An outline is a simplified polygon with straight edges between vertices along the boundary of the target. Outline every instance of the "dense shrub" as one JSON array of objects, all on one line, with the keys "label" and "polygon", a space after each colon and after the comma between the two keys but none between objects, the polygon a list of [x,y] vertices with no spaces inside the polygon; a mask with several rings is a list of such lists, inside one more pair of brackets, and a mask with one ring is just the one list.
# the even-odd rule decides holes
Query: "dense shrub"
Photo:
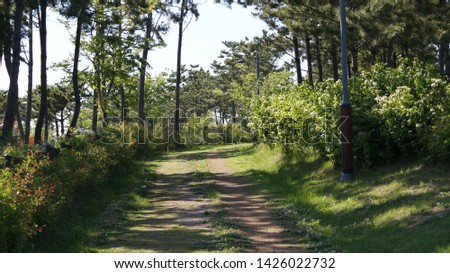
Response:
[{"label": "dense shrub", "polygon": [[30,150],[24,161],[13,169],[3,169],[0,179],[0,252],[10,252],[25,251],[29,249],[33,237],[46,230],[47,224],[55,220],[65,206],[69,206],[75,202],[82,196],[88,194],[94,194],[91,198],[95,198],[95,189],[102,183],[109,183],[108,175],[113,168],[121,167],[125,169],[129,167],[135,150],[134,146],[121,144],[111,145],[102,144],[89,134],[84,136],[73,136],[70,140],[71,150],[62,150],[61,155],[52,161]]},{"label": "dense shrub", "polygon": [[[429,157],[442,159],[449,158],[450,151],[448,122],[450,106],[450,85],[437,74],[434,67],[414,61],[403,60],[397,68],[388,68],[381,64],[376,65],[369,71],[349,82],[350,98],[353,110],[354,153],[356,164],[371,165],[377,161],[386,161],[402,156],[416,155],[425,152]],[[260,89],[266,92],[254,97],[250,105],[253,114],[252,125],[257,131],[261,141],[280,144],[286,147],[295,147],[299,148],[313,146],[322,156],[337,162],[340,156],[339,133],[340,118],[341,86],[340,82],[328,81],[311,86],[306,84],[296,85],[291,82],[283,82],[283,88],[278,88],[279,83],[274,83],[273,77],[262,85],[277,85],[273,87],[264,86]]]}]

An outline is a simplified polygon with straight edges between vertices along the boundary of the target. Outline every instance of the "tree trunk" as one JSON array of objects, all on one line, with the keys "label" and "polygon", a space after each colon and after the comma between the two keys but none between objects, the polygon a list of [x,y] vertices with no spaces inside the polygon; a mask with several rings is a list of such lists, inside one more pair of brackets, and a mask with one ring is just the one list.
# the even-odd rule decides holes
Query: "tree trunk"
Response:
[{"label": "tree trunk", "polygon": [[232,122],[235,123],[236,123],[236,104],[233,100],[232,102]]},{"label": "tree trunk", "polygon": [[29,50],[28,73],[28,83],[27,106],[26,113],[25,128],[25,145],[29,144],[30,133],[31,129],[31,117],[32,109],[33,75],[33,21],[33,10],[30,6],[29,15],[29,28],[28,32],[29,38]]},{"label": "tree trunk", "polygon": [[322,59],[321,55],[320,40],[319,36],[317,36],[315,37],[316,47],[316,54],[318,69],[318,80],[319,82],[323,82],[323,74]]},{"label": "tree trunk", "polygon": [[448,44],[444,38],[441,38],[439,45],[439,72],[441,75],[445,75],[445,62],[446,58],[445,49],[446,45],[448,48]]},{"label": "tree trunk", "polygon": [[81,10],[79,15],[77,19],[77,24],[75,40],[75,46],[73,63],[72,80],[74,95],[75,106],[71,122],[70,127],[67,132],[68,138],[74,129],[75,130],[79,116],[81,107],[81,100],[79,87],[78,68],[80,51],[81,39],[81,34],[82,26],[83,22],[84,10]]},{"label": "tree trunk", "polygon": [[17,103],[17,107],[16,118],[17,124],[19,131],[20,137],[23,143],[25,143],[25,134],[24,129],[22,124],[22,120],[21,118],[19,105]]},{"label": "tree trunk", "polygon": [[96,52],[95,55],[94,61],[95,71],[96,81],[96,85],[93,91],[93,108],[92,121],[91,130],[96,134],[97,134],[98,128],[98,109],[99,107],[98,102],[99,92],[101,92],[102,86],[101,77],[101,73],[100,68],[101,70],[100,60],[100,56],[99,52]]},{"label": "tree trunk", "polygon": [[392,67],[395,68],[397,67],[397,55],[395,51],[393,52],[392,61]]},{"label": "tree trunk", "polygon": [[139,97],[139,107],[138,112],[139,118],[141,122],[145,122],[146,118],[145,111],[145,84],[146,74],[147,62],[149,46],[149,39],[151,38],[152,24],[152,14],[151,12],[147,15],[146,22],[146,29],[144,45],[142,56],[140,74]]},{"label": "tree trunk", "polygon": [[99,57],[97,52],[96,54],[97,56],[97,62],[95,71],[96,75],[96,87],[94,88],[93,97],[93,110],[92,121],[91,130],[96,134],[97,134],[98,128],[98,93],[101,92],[101,88],[102,84],[101,81],[100,68],[99,61],[100,63]]},{"label": "tree trunk", "polygon": [[58,123],[60,122],[58,120],[55,115],[55,126],[56,136],[59,140],[60,135],[59,131],[59,127]]},{"label": "tree trunk", "polygon": [[313,85],[313,79],[312,62],[312,56],[310,43],[310,39],[309,34],[306,34],[305,38],[306,48],[307,59],[308,69],[308,74],[309,84],[312,85]]},{"label": "tree trunk", "polygon": [[334,81],[338,81],[339,80],[338,63],[338,52],[336,43],[334,39],[332,39],[331,44],[331,57],[333,73],[333,77]]},{"label": "tree trunk", "polygon": [[387,62],[389,67],[394,67],[393,58],[393,39],[392,37],[389,41],[387,51]]},{"label": "tree trunk", "polygon": [[374,65],[376,64],[377,59],[377,55],[378,49],[376,47],[372,47],[368,50],[370,50],[371,56],[371,64]]},{"label": "tree trunk", "polygon": [[352,63],[350,56],[348,56],[347,59],[347,68],[348,78],[352,78],[351,61]]},{"label": "tree trunk", "polygon": [[126,105],[126,101],[125,92],[123,84],[120,84],[118,88],[120,93],[121,107],[121,121],[124,122],[125,122],[126,116],[126,111],[125,113]]},{"label": "tree trunk", "polygon": [[[440,41],[439,50],[439,70],[441,75],[447,75],[449,82],[450,80],[450,54],[449,49],[450,43],[448,35],[447,37],[443,36]],[[439,3],[442,7],[441,8],[445,10],[446,9],[446,5],[449,5],[446,0],[440,0]]]},{"label": "tree trunk", "polygon": [[182,0],[181,5],[180,17],[179,26],[178,37],[177,60],[176,85],[175,96],[175,106],[174,129],[174,136],[177,141],[180,136],[180,126],[179,122],[180,112],[179,108],[180,106],[179,98],[180,96],[181,74],[181,62],[182,48],[183,30],[183,26],[185,11],[186,0]]},{"label": "tree trunk", "polygon": [[102,111],[102,127],[104,128],[108,126],[108,112],[106,111]]},{"label": "tree trunk", "polygon": [[64,128],[64,110],[61,110],[60,114],[61,130],[61,136],[63,136],[65,131]]},{"label": "tree trunk", "polygon": [[47,109],[47,30],[46,21],[47,13],[46,15],[47,5],[47,0],[40,0],[40,11],[41,13],[39,23],[40,38],[41,50],[41,92],[40,109],[36,125],[35,132],[35,144],[42,144],[42,130],[44,123],[46,119]]},{"label": "tree trunk", "polygon": [[[20,63],[21,37],[22,19],[22,15],[24,7],[24,0],[17,0],[16,3],[14,19],[13,45],[12,50],[13,50],[11,67],[9,76],[10,78],[10,82],[9,89],[7,97],[7,102],[5,111],[5,115],[3,125],[3,132],[2,139],[8,141],[12,141],[14,125],[15,114],[17,113],[18,101],[18,79]],[[6,51],[5,53],[5,59],[6,57]]]},{"label": "tree trunk", "polygon": [[299,46],[298,39],[294,34],[293,37],[293,43],[294,51],[295,63],[297,79],[297,83],[300,84],[303,82],[301,67],[301,59]]},{"label": "tree trunk", "polygon": [[359,67],[358,66],[358,50],[356,46],[354,46],[351,48],[352,66],[352,71],[354,76],[357,76],[358,74]]},{"label": "tree trunk", "polygon": [[94,89],[93,96],[93,108],[92,121],[91,130],[96,134],[97,134],[98,124],[98,97],[97,93],[99,93],[95,90]]},{"label": "tree trunk", "polygon": [[215,122],[217,126],[219,123],[217,115],[218,115],[217,110],[217,108],[214,109]]},{"label": "tree trunk", "polygon": [[449,43],[447,39],[447,41],[445,51],[445,63],[447,79],[450,81],[450,52],[449,48],[450,44]]}]

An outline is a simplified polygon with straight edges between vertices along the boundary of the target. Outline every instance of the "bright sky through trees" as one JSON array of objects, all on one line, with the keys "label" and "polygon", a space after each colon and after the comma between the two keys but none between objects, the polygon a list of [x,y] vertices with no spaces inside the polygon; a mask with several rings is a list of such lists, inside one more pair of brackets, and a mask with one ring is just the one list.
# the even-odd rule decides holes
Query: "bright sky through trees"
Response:
[{"label": "bright sky through trees", "polygon": [[[198,20],[193,19],[185,32],[183,47],[182,63],[187,65],[190,64],[199,64],[207,70],[211,62],[220,54],[220,50],[226,48],[222,45],[222,41],[238,41],[247,37],[251,38],[255,36],[261,35],[265,23],[252,15],[253,7],[245,8],[241,6],[235,5],[230,9],[220,4],[216,4],[210,0],[199,6],[200,16]],[[48,20],[48,62],[49,66],[54,63],[62,60],[73,54],[73,46],[70,40],[70,36],[68,32],[62,24],[58,22],[58,17],[51,11]],[[176,66],[176,55],[177,35],[176,26],[172,23],[170,31],[165,38],[168,47],[155,50],[150,52],[148,60],[151,66],[149,73],[155,75],[167,69],[174,70]],[[27,82],[27,71],[24,63],[21,63],[21,69],[19,77],[19,93],[21,97],[26,94]],[[9,86],[9,79],[4,64],[0,69],[0,89],[4,90],[8,90]],[[39,54],[35,54],[34,63],[34,85],[39,84],[39,69],[40,63]],[[63,75],[62,72],[55,71],[50,69],[48,73],[50,84],[58,82]],[[36,53],[40,52],[37,27],[35,30],[35,38],[34,49]],[[24,38],[23,42],[26,46],[27,41]]]}]

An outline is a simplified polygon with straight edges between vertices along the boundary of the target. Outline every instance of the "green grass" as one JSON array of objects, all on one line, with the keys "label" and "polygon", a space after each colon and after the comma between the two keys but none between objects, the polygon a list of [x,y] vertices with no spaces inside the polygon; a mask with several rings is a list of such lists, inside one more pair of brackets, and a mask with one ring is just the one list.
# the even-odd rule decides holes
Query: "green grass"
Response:
[{"label": "green grass", "polygon": [[375,168],[356,171],[354,181],[342,183],[338,181],[340,174],[330,163],[319,160],[314,154],[294,154],[283,156],[280,149],[271,149],[265,146],[255,146],[245,145],[233,150],[224,151],[235,170],[251,177],[260,186],[261,190],[272,195],[275,205],[279,207],[278,216],[289,219],[293,225],[292,229],[298,231],[298,236],[305,237],[314,245],[316,251],[363,252],[450,252],[450,167],[442,165],[430,165],[414,162],[402,162]]}]

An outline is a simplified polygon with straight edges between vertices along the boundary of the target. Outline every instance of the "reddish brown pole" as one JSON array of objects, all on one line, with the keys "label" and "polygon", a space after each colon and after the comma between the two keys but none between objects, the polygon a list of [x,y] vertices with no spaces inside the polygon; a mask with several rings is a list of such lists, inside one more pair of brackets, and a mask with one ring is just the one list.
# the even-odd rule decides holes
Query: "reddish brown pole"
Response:
[{"label": "reddish brown pole", "polygon": [[347,36],[346,23],[345,0],[340,0],[340,12],[341,44],[342,78],[342,94],[343,100],[341,106],[341,141],[342,163],[342,172],[340,180],[341,182],[348,181],[353,179],[353,160],[352,137],[352,109],[349,100],[347,70]]}]

